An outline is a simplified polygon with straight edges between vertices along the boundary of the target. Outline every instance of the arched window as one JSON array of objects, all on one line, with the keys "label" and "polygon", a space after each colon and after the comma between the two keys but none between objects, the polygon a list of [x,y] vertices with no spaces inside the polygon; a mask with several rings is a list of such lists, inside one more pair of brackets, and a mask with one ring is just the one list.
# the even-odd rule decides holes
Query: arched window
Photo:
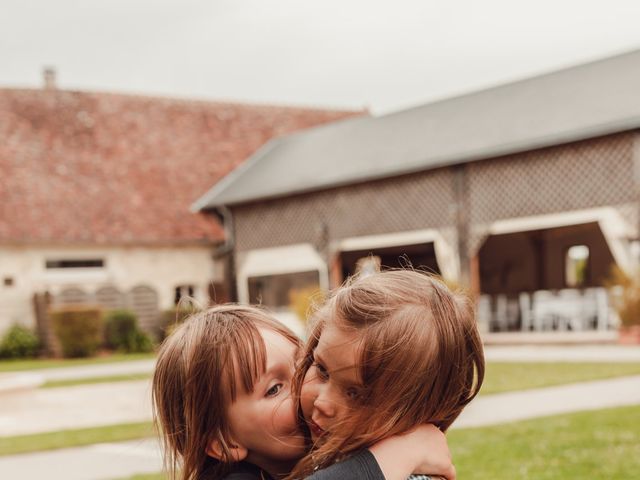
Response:
[{"label": "arched window", "polygon": [[59,305],[80,305],[88,303],[89,299],[89,295],[81,289],[76,287],[70,287],[61,291],[60,294],[55,297],[55,303]]},{"label": "arched window", "polygon": [[153,328],[158,316],[158,294],[154,289],[148,286],[141,285],[135,287],[130,291],[128,296],[129,298],[128,304],[130,309],[136,314],[139,324],[142,329],[149,330]]},{"label": "arched window", "polygon": [[106,286],[98,289],[95,294],[97,303],[105,310],[113,310],[126,308],[126,300],[125,295],[113,286]]}]

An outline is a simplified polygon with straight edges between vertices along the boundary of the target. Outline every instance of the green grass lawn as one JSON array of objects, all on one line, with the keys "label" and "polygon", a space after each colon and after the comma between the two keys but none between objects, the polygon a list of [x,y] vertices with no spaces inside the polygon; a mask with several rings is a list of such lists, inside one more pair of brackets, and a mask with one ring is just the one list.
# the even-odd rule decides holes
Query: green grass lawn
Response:
[{"label": "green grass lawn", "polygon": [[37,451],[49,450],[108,442],[124,441],[153,436],[155,432],[150,422],[128,424],[80,429],[7,437],[0,437],[0,456]]},{"label": "green grass lawn", "polygon": [[120,353],[92,358],[68,359],[40,359],[18,360],[0,360],[0,372],[19,371],[65,367],[100,364],[117,362],[138,360],[155,358],[155,353],[142,353],[120,354]]},{"label": "green grass lawn", "polygon": [[117,375],[112,376],[96,377],[82,378],[78,379],[56,380],[49,381],[40,386],[40,388],[52,388],[65,387],[86,384],[109,383],[149,379],[151,378],[151,373],[141,373],[139,374]]},{"label": "green grass lawn", "polygon": [[485,379],[480,393],[484,395],[509,391],[520,390],[594,380],[630,375],[640,374],[640,363],[523,363],[491,362],[486,365]]},{"label": "green grass lawn", "polygon": [[633,406],[543,418],[499,426],[470,429],[452,430],[449,435],[449,442],[460,479],[487,480],[506,480],[519,479],[554,480],[591,479],[626,480],[638,477],[640,470],[640,406]]},{"label": "green grass lawn", "polygon": [[[457,478],[475,480],[579,480],[592,479],[627,480],[638,477],[640,470],[640,406],[634,406],[550,417],[498,426],[469,429],[453,430],[447,435],[457,470]],[[125,480],[162,480],[166,478],[162,473],[131,476]]]}]

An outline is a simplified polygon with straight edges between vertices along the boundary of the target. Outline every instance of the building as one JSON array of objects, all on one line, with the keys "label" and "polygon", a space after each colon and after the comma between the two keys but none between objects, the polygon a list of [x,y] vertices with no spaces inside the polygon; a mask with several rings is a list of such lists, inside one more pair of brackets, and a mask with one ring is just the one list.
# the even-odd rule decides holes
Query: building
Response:
[{"label": "building", "polygon": [[[640,50],[378,117],[351,118],[273,140],[194,204],[194,211],[227,212],[232,221],[235,274],[239,300],[267,299],[276,307],[285,307],[288,289],[296,285],[335,286],[359,268],[370,268],[373,262],[392,267],[406,262],[441,274],[448,280],[470,285],[481,297],[480,310],[483,327],[491,330],[608,329],[611,325],[601,287],[613,263],[628,271],[635,267],[639,216],[638,173],[640,166]],[[572,317],[571,310],[584,309],[591,304],[589,318],[561,318],[553,308],[559,308]]]},{"label": "building", "polygon": [[51,72],[47,72],[44,90],[0,89],[0,331],[15,323],[34,325],[33,297],[35,293],[50,292],[55,304],[98,304],[108,308],[126,307],[136,311],[144,327],[154,321],[159,310],[171,308],[185,294],[203,302],[228,299],[223,286],[224,265],[213,256],[224,235],[217,219],[188,211],[190,204],[206,190],[272,138],[351,115],[355,112],[225,103],[58,90]]}]

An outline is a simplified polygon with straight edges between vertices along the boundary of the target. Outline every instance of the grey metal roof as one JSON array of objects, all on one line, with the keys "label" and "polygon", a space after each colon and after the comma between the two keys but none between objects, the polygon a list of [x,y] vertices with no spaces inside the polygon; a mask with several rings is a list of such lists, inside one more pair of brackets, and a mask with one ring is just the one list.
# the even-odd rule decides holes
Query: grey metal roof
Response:
[{"label": "grey metal roof", "polygon": [[539,76],[378,117],[359,117],[314,128],[271,141],[215,186],[191,207],[196,211],[223,205],[232,205],[430,169],[564,143],[640,127],[640,49],[635,51]]}]

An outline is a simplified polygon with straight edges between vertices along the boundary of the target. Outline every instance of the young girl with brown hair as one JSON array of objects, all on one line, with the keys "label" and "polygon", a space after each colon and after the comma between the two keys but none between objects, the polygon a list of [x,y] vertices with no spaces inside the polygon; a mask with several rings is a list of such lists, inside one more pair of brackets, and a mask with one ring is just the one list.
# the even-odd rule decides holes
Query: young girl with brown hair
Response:
[{"label": "young girl with brown hair", "polygon": [[[171,479],[192,480],[219,479],[247,480],[277,478],[287,475],[309,448],[296,416],[296,405],[291,390],[300,341],[293,333],[262,310],[254,307],[227,305],[212,308],[191,317],[166,339],[160,350],[154,375],[152,394],[156,423],[161,433],[165,463]],[[455,479],[445,438],[435,427],[424,425],[407,434],[372,443],[343,462],[322,470],[303,475],[316,480],[355,479],[403,479],[413,471],[428,471]]]},{"label": "young girl with brown hair", "polygon": [[315,315],[315,324],[294,382],[294,388],[300,396],[301,416],[309,429],[313,443],[313,451],[298,464],[290,478],[301,478],[319,468],[324,468],[380,440],[406,431],[416,425],[427,423],[434,424],[444,432],[479,391],[484,377],[484,359],[482,345],[470,301],[466,296],[453,292],[442,282],[433,276],[409,270],[379,272],[354,280],[337,290]]}]

